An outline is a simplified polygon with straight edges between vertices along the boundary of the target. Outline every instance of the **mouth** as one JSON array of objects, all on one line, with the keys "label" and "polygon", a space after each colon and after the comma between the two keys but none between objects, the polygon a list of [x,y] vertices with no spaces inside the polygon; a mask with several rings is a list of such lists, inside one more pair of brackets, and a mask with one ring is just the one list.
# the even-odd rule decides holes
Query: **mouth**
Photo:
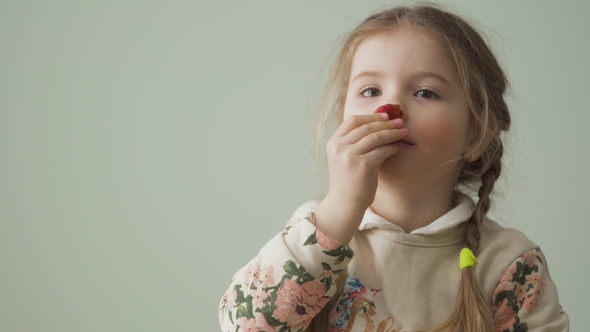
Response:
[{"label": "mouth", "polygon": [[396,142],[401,149],[406,149],[411,148],[415,145],[414,144],[405,140],[400,140]]}]

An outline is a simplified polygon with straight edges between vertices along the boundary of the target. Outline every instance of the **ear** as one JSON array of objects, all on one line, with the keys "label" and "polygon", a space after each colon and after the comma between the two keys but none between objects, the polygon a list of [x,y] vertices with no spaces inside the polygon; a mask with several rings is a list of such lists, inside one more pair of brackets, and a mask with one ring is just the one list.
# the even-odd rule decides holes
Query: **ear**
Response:
[{"label": "ear", "polygon": [[495,136],[497,127],[494,123],[490,123],[488,127],[481,131],[481,126],[472,125],[470,131],[467,145],[464,152],[463,157],[468,163],[472,163],[481,157]]}]

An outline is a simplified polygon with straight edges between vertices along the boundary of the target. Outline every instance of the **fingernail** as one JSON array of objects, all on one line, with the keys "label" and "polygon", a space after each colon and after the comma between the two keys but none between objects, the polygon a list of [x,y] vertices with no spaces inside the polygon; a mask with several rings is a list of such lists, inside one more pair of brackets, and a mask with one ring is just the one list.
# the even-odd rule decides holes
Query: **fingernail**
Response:
[{"label": "fingernail", "polygon": [[388,119],[388,114],[386,113],[376,113],[379,114],[379,117],[384,120]]},{"label": "fingernail", "polygon": [[398,130],[403,134],[407,134],[408,132],[407,128],[402,128]]},{"label": "fingernail", "polygon": [[401,127],[403,124],[403,120],[399,118],[395,118],[397,119],[392,120],[395,126],[397,127]]}]

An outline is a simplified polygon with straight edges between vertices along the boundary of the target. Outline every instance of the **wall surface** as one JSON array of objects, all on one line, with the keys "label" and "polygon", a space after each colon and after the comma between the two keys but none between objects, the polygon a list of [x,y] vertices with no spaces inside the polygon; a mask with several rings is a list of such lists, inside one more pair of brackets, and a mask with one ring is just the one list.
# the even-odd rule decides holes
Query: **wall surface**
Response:
[{"label": "wall surface", "polygon": [[[311,127],[322,81],[320,73],[331,41],[375,10],[395,3],[383,1],[74,1],[0,1],[0,331],[218,331],[217,305],[234,272],[247,262],[281,228],[298,205],[322,194],[311,165]],[[590,189],[590,113],[587,101],[590,76],[590,1],[515,1],[447,0],[448,7],[481,23],[512,82],[510,100],[514,122],[508,145],[506,169],[492,216],[506,226],[519,228],[543,248],[574,332],[590,326],[586,302],[589,297]]]}]

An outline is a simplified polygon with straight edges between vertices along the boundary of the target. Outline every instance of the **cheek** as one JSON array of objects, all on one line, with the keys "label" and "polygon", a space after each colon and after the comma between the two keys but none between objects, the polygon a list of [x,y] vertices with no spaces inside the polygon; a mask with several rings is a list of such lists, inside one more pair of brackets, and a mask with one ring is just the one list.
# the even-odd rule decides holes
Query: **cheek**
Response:
[{"label": "cheek", "polygon": [[425,149],[430,153],[440,155],[444,155],[453,158],[460,157],[463,153],[465,149],[467,141],[466,121],[461,121],[461,119],[455,119],[448,117],[432,117],[424,120],[421,125],[415,128],[415,134],[424,144]]},{"label": "cheek", "polygon": [[344,121],[353,114],[351,106],[349,94],[347,94],[344,105],[344,109],[342,115],[342,122]]},{"label": "cheek", "polygon": [[341,122],[343,122],[347,120],[352,114],[351,109],[345,106],[343,111],[342,116]]},{"label": "cheek", "polygon": [[356,105],[353,103],[349,103],[348,100],[345,103],[343,112],[342,117],[342,121],[344,121],[348,118],[353,115],[368,115],[373,114],[377,107]]}]

